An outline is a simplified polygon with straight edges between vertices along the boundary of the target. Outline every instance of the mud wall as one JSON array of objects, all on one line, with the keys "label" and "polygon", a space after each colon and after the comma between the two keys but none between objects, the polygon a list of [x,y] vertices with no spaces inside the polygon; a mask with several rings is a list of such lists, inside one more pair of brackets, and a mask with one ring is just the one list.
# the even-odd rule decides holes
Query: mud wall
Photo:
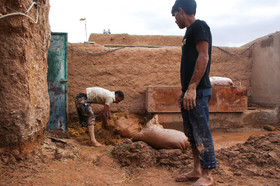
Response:
[{"label": "mud wall", "polygon": [[140,35],[134,36],[136,35],[122,34],[91,34],[89,40],[90,42],[94,42],[99,44],[112,45],[125,45],[150,46],[180,46],[182,42],[182,37],[180,36],[170,36],[150,35]]},{"label": "mud wall", "polygon": [[214,46],[212,49],[212,60],[211,67],[210,76],[218,76],[231,78],[235,86],[242,86],[246,87],[248,96],[251,97],[251,84],[252,62],[253,64],[252,57],[252,45],[248,46],[250,47],[237,47],[233,48],[227,47],[222,47],[222,48]]},{"label": "mud wall", "polygon": [[[112,91],[121,90],[125,93],[125,99],[121,103],[112,105],[112,111],[117,111],[137,113],[145,113],[145,92],[147,86],[179,86],[180,84],[179,72],[180,64],[180,48],[141,48],[137,47],[129,48],[124,48],[118,49],[99,46],[95,44],[69,44],[68,57],[68,121],[72,121],[73,118],[77,118],[76,110],[74,102],[74,97],[80,92],[84,91],[86,87],[95,86],[103,87]],[[96,56],[96,55],[108,51],[113,51],[104,55]],[[95,106],[95,109],[100,109]]]},{"label": "mud wall", "polygon": [[[112,105],[112,111],[119,111],[137,113],[142,114],[146,112],[145,103],[146,96],[145,94],[147,86],[180,86],[180,63],[181,51],[179,39],[177,41],[177,47],[149,48],[147,47],[132,47],[118,48],[104,47],[104,43],[100,38],[101,46],[97,43],[93,44],[69,44],[68,69],[68,121],[71,122],[77,120],[77,115],[74,102],[74,98],[78,93],[84,91],[85,87],[96,86],[103,87],[113,91],[116,90],[122,90],[125,94],[125,100],[117,105]],[[251,53],[251,48],[247,51],[248,47],[232,48],[223,48],[226,52],[216,47],[213,47],[212,65],[210,75],[228,77],[232,79],[237,86],[246,86],[248,90],[248,94],[250,97],[251,83],[251,68],[252,64]],[[148,45],[161,45],[160,41],[166,40],[166,43],[173,43],[169,39],[173,40],[173,37],[157,36],[159,37]],[[137,40],[138,36],[130,36],[130,40]],[[110,35],[104,33],[105,41]],[[102,107],[95,106],[96,111],[102,109]],[[134,43],[121,43],[124,45],[130,45]]]},{"label": "mud wall", "polygon": [[[25,13],[34,1],[32,0],[23,1],[19,0],[2,0],[0,3],[0,58],[0,80],[1,78],[0,88],[0,148],[5,149],[8,147],[15,147],[19,148],[23,151],[31,151],[34,145],[39,144],[44,135],[49,116],[49,103],[47,83],[47,51],[49,46],[50,32],[48,17],[49,11],[49,0],[42,0],[38,1],[37,8],[34,5],[28,13],[32,19],[21,15],[17,15],[2,17],[16,11]],[[38,23],[36,24],[37,11],[38,9]]]},{"label": "mud wall", "polygon": [[280,32],[269,35],[265,37],[258,41],[254,47],[253,54],[253,61],[254,61],[252,69],[252,100],[257,103],[261,104],[276,105],[280,106],[280,82],[279,84],[280,74]]}]

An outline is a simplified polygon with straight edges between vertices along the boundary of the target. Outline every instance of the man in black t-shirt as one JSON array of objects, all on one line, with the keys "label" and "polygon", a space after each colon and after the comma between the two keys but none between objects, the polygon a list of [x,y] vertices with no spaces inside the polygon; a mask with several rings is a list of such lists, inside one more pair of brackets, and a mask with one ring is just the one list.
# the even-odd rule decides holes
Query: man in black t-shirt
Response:
[{"label": "man in black t-shirt", "polygon": [[178,100],[181,107],[181,109],[183,120],[184,131],[188,138],[191,144],[194,160],[194,167],[192,171],[181,175],[176,178],[176,181],[186,181],[195,179],[199,179],[193,185],[213,185],[213,179],[211,175],[211,170],[216,168],[216,161],[212,136],[209,127],[209,116],[208,103],[211,97],[211,84],[209,78],[211,60],[212,38],[209,26],[205,22],[195,18],[196,10],[196,4],[195,0],[176,0],[171,12],[173,16],[175,16],[176,23],[180,29],[187,29],[184,37],[182,46],[181,69],[180,73],[182,90]]}]

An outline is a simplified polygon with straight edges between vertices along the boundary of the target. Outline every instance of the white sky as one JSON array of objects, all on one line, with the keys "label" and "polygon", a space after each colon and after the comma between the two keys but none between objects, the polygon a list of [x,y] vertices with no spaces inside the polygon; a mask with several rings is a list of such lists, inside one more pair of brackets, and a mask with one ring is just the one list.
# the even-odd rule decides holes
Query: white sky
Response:
[{"label": "white sky", "polygon": [[[139,0],[137,1],[131,0],[50,0],[50,14],[49,14],[51,29],[52,32],[68,32],[68,41],[72,43],[84,42],[86,40],[85,23],[87,28],[87,39],[93,33],[103,33],[103,30],[110,30],[112,34],[126,33],[132,35],[172,35],[183,36],[186,31],[178,28],[175,22],[175,18],[171,16],[171,8],[176,0]],[[213,39],[213,45],[218,46],[240,46],[263,36],[280,31],[280,0],[196,0],[197,4],[197,11],[196,18],[206,21],[211,28]],[[86,21],[80,21],[80,18],[86,18]]]}]

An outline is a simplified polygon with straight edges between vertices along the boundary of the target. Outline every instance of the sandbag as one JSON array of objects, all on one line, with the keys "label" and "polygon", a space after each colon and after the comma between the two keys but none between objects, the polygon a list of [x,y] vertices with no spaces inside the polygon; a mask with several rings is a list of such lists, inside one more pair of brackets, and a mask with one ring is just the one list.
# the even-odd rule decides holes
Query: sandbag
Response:
[{"label": "sandbag", "polygon": [[115,122],[115,131],[123,137],[128,138],[130,138],[136,134],[140,132],[141,128],[140,123],[139,125],[138,119],[134,118],[127,117],[129,118],[122,116],[124,117],[121,117],[117,120]]},{"label": "sandbag", "polygon": [[189,142],[188,139],[183,132],[177,130],[171,129],[164,129],[161,125],[157,124],[156,123],[157,118],[153,117],[140,132],[136,134],[132,137],[132,141],[143,141],[145,142],[154,148],[159,149],[180,149],[184,150],[191,146]]},{"label": "sandbag", "polygon": [[220,77],[212,76],[214,77],[210,77],[210,81],[212,86],[232,86],[234,85],[233,81],[229,78],[225,77]]}]

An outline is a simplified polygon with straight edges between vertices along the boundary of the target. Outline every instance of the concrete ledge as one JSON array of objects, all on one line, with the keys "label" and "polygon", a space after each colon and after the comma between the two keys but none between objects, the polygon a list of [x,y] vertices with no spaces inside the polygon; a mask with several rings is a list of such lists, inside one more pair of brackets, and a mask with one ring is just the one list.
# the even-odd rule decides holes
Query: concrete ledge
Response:
[{"label": "concrete ledge", "polygon": [[277,108],[273,110],[254,110],[245,112],[242,119],[245,126],[250,125],[254,127],[263,127],[263,126],[268,124],[272,125],[276,125],[280,126],[279,113],[279,109]]},{"label": "concrete ledge", "polygon": [[[247,128],[249,127],[262,128],[266,125],[272,125],[278,127],[280,127],[279,115],[279,110],[277,109],[273,109],[275,110],[248,110],[242,113],[210,113],[209,116],[209,123],[211,130],[220,129],[224,130],[235,129]],[[158,113],[159,119],[159,123],[163,125],[165,128],[169,128],[176,129],[182,131],[183,131],[182,120],[181,113]]]}]

